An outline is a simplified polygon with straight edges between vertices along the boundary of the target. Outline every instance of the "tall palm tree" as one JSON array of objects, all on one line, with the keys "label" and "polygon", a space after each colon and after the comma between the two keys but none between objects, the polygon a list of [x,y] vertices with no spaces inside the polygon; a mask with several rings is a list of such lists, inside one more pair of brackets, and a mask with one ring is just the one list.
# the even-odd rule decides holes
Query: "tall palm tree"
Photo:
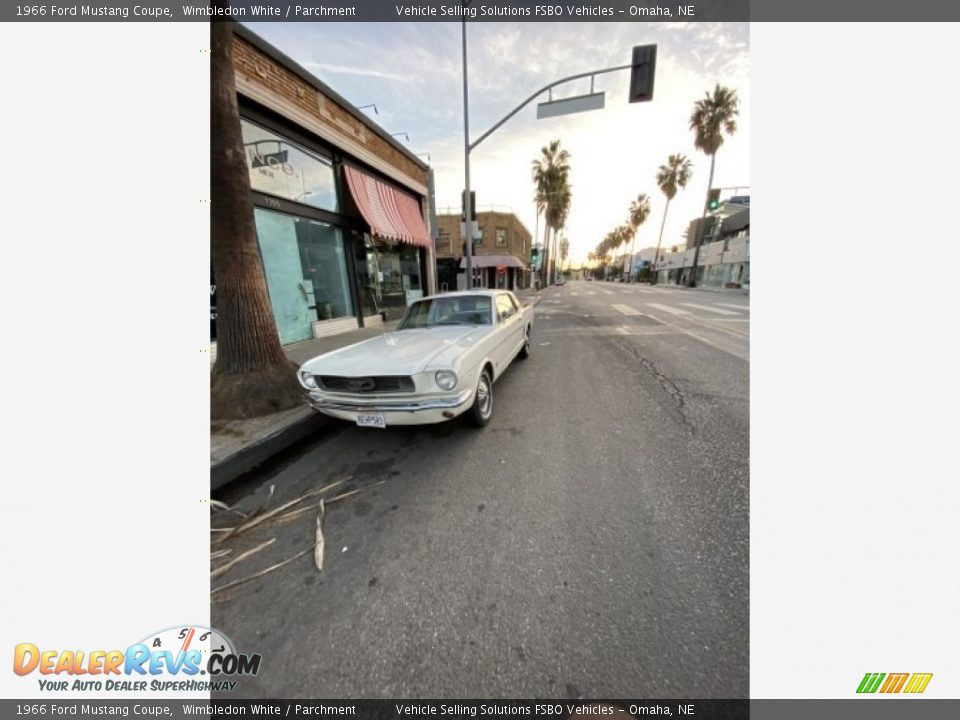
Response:
[{"label": "tall palm tree", "polygon": [[689,283],[691,287],[695,286],[696,275],[700,245],[702,240],[709,195],[713,182],[716,153],[724,141],[724,136],[735,134],[737,127],[736,118],[739,114],[739,98],[735,90],[716,84],[712,97],[708,91],[703,99],[696,101],[688,125],[695,135],[694,145],[711,158],[710,170],[704,207],[697,235],[694,262]]},{"label": "tall palm tree", "polygon": [[[654,263],[654,267],[659,259],[662,237],[664,230],[666,217],[670,202],[676,195],[679,189],[685,188],[692,176],[692,163],[684,154],[671,154],[668,158],[667,163],[659,167],[656,177],[656,182],[667,199],[660,231]],[[656,272],[652,276],[652,282],[656,284]]]},{"label": "tall palm tree", "polygon": [[556,232],[565,222],[569,209],[572,195],[569,183],[570,155],[567,151],[561,148],[559,140],[554,140],[541,149],[540,157],[532,161],[531,175],[535,188],[535,203],[538,214],[543,211],[545,219],[544,241],[545,257],[543,265],[546,279],[551,277],[549,273],[549,264],[553,257],[550,241],[550,231]]},{"label": "tall palm tree", "polygon": [[564,235],[560,242],[559,247],[559,252],[561,260],[561,272],[563,268],[563,263],[565,263],[568,257],[569,253],[569,239]]},{"label": "tall palm tree", "polygon": [[[572,200],[572,189],[566,177],[562,186],[556,195],[557,199],[558,209],[554,227],[554,258],[558,257],[562,260],[564,259],[560,250],[560,231],[566,227],[566,223],[569,213]],[[554,262],[555,269],[554,280],[556,276],[556,270],[558,263]]]},{"label": "tall palm tree", "polygon": [[631,204],[629,209],[628,228],[632,242],[631,246],[629,270],[630,279],[633,277],[633,266],[636,234],[651,212],[650,200],[646,194],[640,193],[637,197]]},{"label": "tall palm tree", "polygon": [[[626,245],[630,241],[631,233],[629,223],[625,223],[617,227],[614,232],[618,250]],[[622,275],[622,262],[620,268]]]},{"label": "tall palm tree", "polygon": [[302,402],[302,391],[296,378],[297,367],[287,359],[282,349],[269,298],[255,231],[248,169],[245,159],[232,58],[233,22],[211,22],[211,257],[217,288],[217,357],[211,372],[211,419],[232,419],[260,416],[296,406]]}]

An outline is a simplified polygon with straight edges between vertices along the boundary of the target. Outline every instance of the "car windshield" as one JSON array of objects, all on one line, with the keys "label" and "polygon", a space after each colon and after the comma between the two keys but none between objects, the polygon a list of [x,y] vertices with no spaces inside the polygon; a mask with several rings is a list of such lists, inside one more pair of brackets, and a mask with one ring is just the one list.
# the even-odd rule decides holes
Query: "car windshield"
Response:
[{"label": "car windshield", "polygon": [[492,323],[491,300],[490,296],[453,296],[432,298],[418,301],[409,306],[398,326],[398,330],[448,325],[462,325],[467,326],[488,325]]}]

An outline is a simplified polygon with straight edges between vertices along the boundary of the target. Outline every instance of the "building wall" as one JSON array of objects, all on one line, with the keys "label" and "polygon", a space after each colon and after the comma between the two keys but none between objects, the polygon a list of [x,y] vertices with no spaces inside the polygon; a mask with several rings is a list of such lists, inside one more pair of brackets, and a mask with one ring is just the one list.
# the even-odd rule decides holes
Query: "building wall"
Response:
[{"label": "building wall", "polygon": [[[734,237],[701,246],[698,261],[697,282],[701,284],[721,286],[728,282],[749,282],[749,234],[742,234]],[[654,265],[658,275],[658,281],[665,282],[678,278],[682,281],[688,277],[693,265],[695,248],[662,254],[662,259]]]},{"label": "building wall", "polygon": [[[282,343],[301,341],[311,329],[315,338],[381,322],[381,313],[401,312],[411,297],[436,292],[436,272],[432,245],[424,248],[372,239],[362,230],[366,225],[351,202],[341,169],[343,163],[355,165],[393,187],[417,198],[429,231],[428,206],[429,168],[331,89],[246,28],[238,25],[234,34],[233,60],[245,132],[259,132],[282,139],[292,137],[291,144],[305,149],[296,162],[308,162],[312,152],[314,168],[325,163],[331,182],[319,186],[325,192],[298,194],[275,192],[275,188],[253,185],[254,218],[270,297]],[[309,194],[315,199],[338,196],[338,203],[302,200]],[[251,173],[258,167],[247,158]]]},{"label": "building wall", "polygon": [[362,122],[329,94],[322,91],[293,71],[279,63],[247,39],[235,33],[233,51],[238,91],[268,106],[346,150],[357,154],[360,159],[370,161],[370,156],[381,162],[372,165],[420,194],[425,196],[428,181],[426,168],[412,160],[383,137],[372,124]]},{"label": "building wall", "polygon": [[[526,264],[530,261],[532,235],[513,213],[481,212],[477,215],[477,224],[483,235],[482,243],[473,245],[473,255],[512,255]],[[458,257],[463,256],[463,240],[461,236],[461,224],[460,215],[438,215],[439,238],[437,244],[437,258]],[[496,245],[497,229],[506,231],[506,246]]]}]

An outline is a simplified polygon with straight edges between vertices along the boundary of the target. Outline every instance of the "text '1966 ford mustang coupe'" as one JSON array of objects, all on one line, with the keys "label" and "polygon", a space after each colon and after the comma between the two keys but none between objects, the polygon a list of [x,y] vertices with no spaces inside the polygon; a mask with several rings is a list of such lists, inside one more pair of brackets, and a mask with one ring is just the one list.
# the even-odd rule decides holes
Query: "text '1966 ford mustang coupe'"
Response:
[{"label": "text '1966 ford mustang coupe'", "polygon": [[356,422],[362,428],[440,423],[466,413],[472,422],[480,427],[490,421],[494,403],[493,385],[516,357],[527,358],[530,354],[534,312],[533,306],[522,306],[511,291],[483,290],[432,295],[410,304],[395,331],[313,358],[302,365],[297,376],[308,392],[310,404],[325,415]]}]

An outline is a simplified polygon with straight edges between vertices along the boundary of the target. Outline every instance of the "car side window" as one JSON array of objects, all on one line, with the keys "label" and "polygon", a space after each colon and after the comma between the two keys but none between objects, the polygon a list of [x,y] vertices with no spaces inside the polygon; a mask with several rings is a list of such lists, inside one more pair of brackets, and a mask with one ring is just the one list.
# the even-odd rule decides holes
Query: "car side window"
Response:
[{"label": "car side window", "polygon": [[498,315],[501,322],[505,321],[512,317],[515,311],[514,307],[510,301],[509,297],[504,295],[497,296],[497,303]]}]

